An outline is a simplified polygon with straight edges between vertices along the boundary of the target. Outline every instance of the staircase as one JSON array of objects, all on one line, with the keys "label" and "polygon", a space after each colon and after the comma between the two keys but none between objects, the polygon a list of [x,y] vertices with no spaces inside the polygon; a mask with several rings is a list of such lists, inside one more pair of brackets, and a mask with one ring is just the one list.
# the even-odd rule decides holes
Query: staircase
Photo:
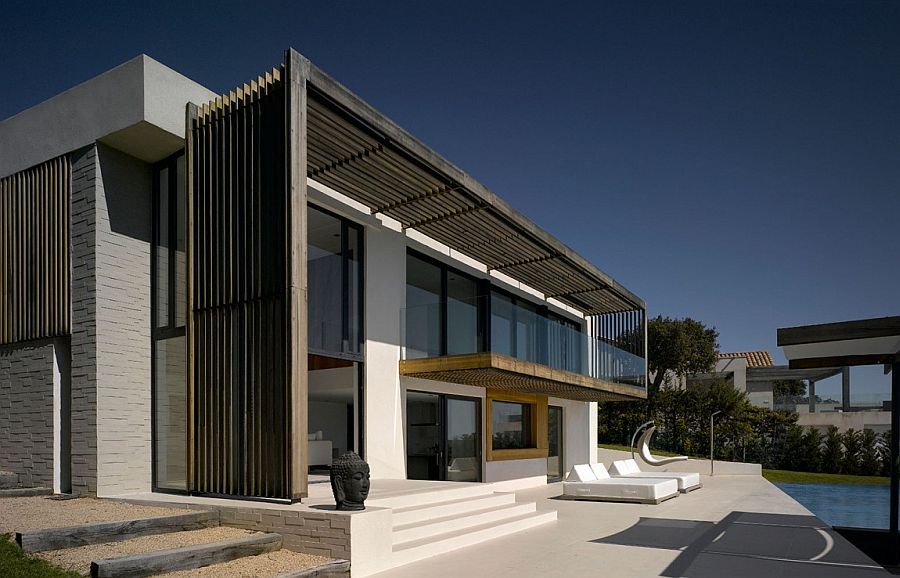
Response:
[{"label": "staircase", "polygon": [[474,484],[455,488],[408,494],[371,501],[372,506],[392,508],[392,565],[396,567],[461,548],[477,544],[557,520],[556,510],[538,512],[535,503],[516,503],[514,493],[496,493],[489,484]]}]

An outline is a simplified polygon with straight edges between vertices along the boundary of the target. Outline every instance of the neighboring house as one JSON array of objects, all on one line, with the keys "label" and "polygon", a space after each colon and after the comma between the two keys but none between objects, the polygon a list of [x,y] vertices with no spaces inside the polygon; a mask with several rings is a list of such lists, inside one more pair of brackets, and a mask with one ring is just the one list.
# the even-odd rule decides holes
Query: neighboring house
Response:
[{"label": "neighboring house", "polygon": [[19,474],[20,483],[101,496],[157,491],[297,501],[307,495],[310,471],[329,466],[332,456],[355,449],[371,464],[372,477],[509,483],[509,488],[545,483],[574,464],[596,461],[596,401],[646,398],[646,308],[644,302],[479,183],[432,151],[294,51],[287,51],[285,64],[222,96],[142,55],[0,123],[0,436],[0,469]]},{"label": "neighboring house", "polygon": [[732,383],[736,390],[746,393],[749,401],[756,406],[772,409],[774,405],[772,382],[762,375],[766,368],[772,368],[774,364],[771,355],[765,351],[752,351],[748,352],[719,353],[713,372],[693,375],[687,378],[686,385],[690,387],[717,379],[724,379]]}]

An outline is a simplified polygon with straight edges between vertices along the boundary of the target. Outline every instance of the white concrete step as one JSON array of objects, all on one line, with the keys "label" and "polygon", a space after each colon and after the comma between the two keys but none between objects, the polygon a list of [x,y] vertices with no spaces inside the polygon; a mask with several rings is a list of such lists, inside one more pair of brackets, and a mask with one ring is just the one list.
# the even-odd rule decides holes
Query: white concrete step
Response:
[{"label": "white concrete step", "polygon": [[520,504],[507,504],[497,507],[492,507],[481,510],[461,512],[451,515],[398,526],[394,525],[392,538],[394,547],[410,542],[440,535],[455,531],[482,525],[511,519],[535,512],[537,508],[533,502]]},{"label": "white concrete step", "polygon": [[393,567],[410,563],[465,547],[473,545],[555,521],[558,513],[554,510],[543,512],[534,512],[502,520],[457,530],[434,536],[404,543],[393,548]]},{"label": "white concrete step", "polygon": [[397,495],[367,500],[366,506],[397,508],[420,506],[465,498],[471,498],[492,494],[493,490],[491,484],[483,484],[473,483],[450,488],[444,487],[440,489],[401,493]]},{"label": "white concrete step", "polygon": [[396,527],[422,521],[429,520],[462,513],[486,509],[515,503],[515,495],[511,493],[494,493],[481,496],[467,497],[442,502],[419,505],[393,509],[393,526]]}]

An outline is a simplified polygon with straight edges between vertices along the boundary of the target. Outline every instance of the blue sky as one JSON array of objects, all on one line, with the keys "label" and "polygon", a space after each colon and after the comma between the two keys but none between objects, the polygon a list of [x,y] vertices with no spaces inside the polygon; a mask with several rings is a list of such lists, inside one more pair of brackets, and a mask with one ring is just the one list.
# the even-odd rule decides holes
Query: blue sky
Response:
[{"label": "blue sky", "polygon": [[[718,328],[722,350],[766,349],[782,359],[775,345],[776,327],[898,314],[900,178],[900,2],[733,1],[721,2],[364,2],[142,3],[38,3],[6,0],[0,27],[0,71],[5,79],[0,115],[2,119],[143,52],[217,91],[224,91],[280,62],[283,49],[292,46],[646,300],[653,315],[692,316]],[[853,371],[861,391],[883,391],[887,382],[878,371]]]}]

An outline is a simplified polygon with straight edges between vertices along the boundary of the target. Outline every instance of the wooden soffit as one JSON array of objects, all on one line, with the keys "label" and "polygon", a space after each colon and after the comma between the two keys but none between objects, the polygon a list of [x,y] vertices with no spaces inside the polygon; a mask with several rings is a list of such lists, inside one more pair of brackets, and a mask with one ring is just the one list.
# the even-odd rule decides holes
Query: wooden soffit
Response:
[{"label": "wooden soffit", "polygon": [[615,383],[561,370],[495,353],[480,353],[405,360],[400,361],[400,374],[406,376],[489,388],[509,392],[546,395],[559,398],[581,401],[594,401],[601,402],[646,399],[646,390],[639,387]]}]

